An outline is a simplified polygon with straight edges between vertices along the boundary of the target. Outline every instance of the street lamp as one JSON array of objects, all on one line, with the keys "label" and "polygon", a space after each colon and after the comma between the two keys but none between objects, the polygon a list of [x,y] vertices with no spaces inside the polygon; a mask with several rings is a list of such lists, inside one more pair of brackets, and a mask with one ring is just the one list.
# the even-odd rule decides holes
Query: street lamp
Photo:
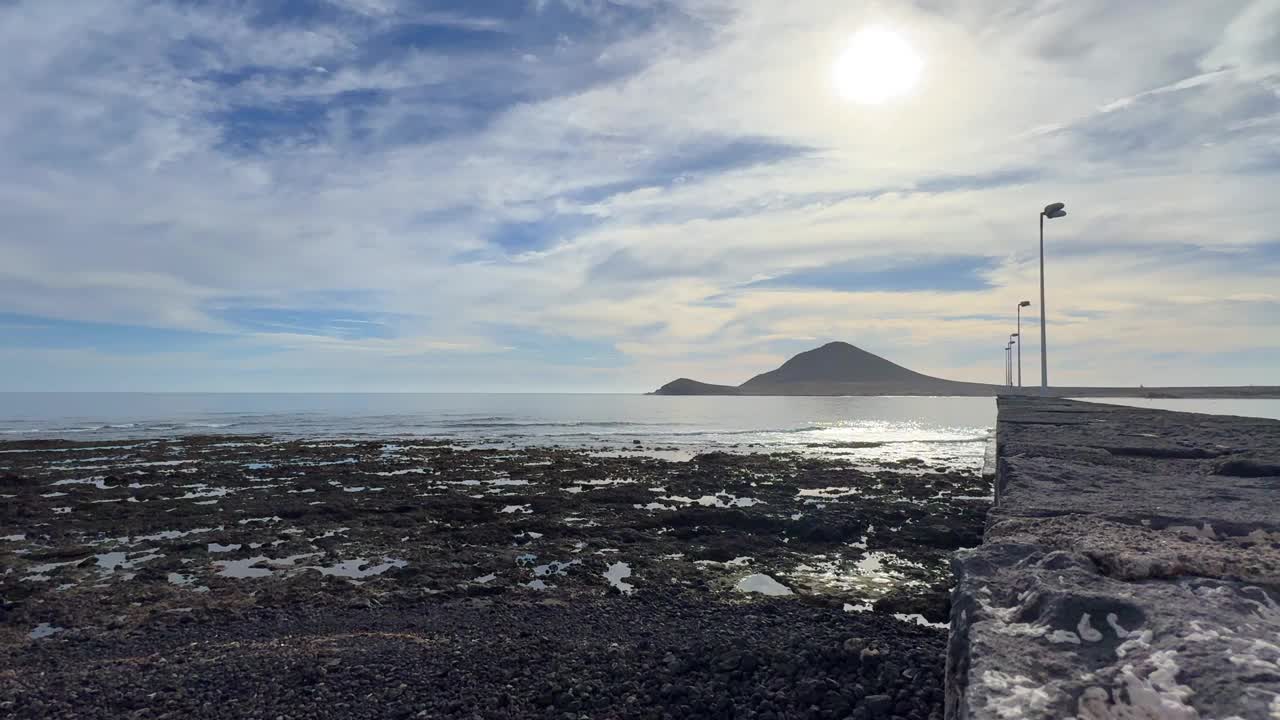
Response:
[{"label": "street lamp", "polygon": [[1020,302],[1017,308],[1017,334],[1019,338],[1017,358],[1017,384],[1019,388],[1022,387],[1021,368],[1021,351],[1020,328],[1020,312],[1023,307],[1028,307],[1031,305],[1030,301],[1025,300]]},{"label": "street lamp", "polygon": [[1009,386],[1011,375],[1010,371],[1011,353],[1011,341],[1008,341],[1004,347],[1005,361],[1005,375],[1004,382],[1005,386]]},{"label": "street lamp", "polygon": [[1020,340],[1019,333],[1015,333],[1010,335],[1009,345],[1011,349],[1010,353],[1009,372],[1008,382],[1011,388],[1014,384],[1012,348],[1015,344],[1019,346],[1019,352],[1020,350]]},{"label": "street lamp", "polygon": [[1040,215],[1040,307],[1041,321],[1040,325],[1041,335],[1041,385],[1042,393],[1046,393],[1048,388],[1047,371],[1047,353],[1044,276],[1044,222],[1046,218],[1054,219],[1066,216],[1065,203],[1058,202],[1046,206]]}]

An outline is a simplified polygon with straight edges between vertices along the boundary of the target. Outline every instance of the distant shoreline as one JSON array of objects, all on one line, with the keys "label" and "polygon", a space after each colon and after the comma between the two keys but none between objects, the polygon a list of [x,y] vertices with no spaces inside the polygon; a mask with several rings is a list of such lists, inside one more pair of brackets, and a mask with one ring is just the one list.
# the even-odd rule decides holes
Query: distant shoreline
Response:
[{"label": "distant shoreline", "polygon": [[949,380],[916,372],[847,343],[836,341],[796,355],[774,370],[757,375],[738,386],[711,384],[685,378],[673,380],[652,393],[656,395],[788,396],[921,396],[954,397],[1046,396],[1061,398],[1217,399],[1280,399],[1280,386],[1115,387],[1111,386],[1061,387],[1052,386],[1043,391],[1037,384],[1020,387]]},{"label": "distant shoreline", "polygon": [[[866,389],[840,387],[827,390],[809,389],[793,391],[775,390],[764,392],[747,391],[725,386],[717,386],[713,391],[701,391],[697,389],[673,391],[664,388],[646,394],[666,396],[730,396],[753,397],[886,397],[890,396],[909,397],[1034,397],[1042,395],[1039,388],[1010,388],[1002,386],[990,386],[990,390],[976,390],[965,389],[958,391],[939,388],[913,390],[903,388],[888,390],[882,388]],[[1222,387],[1170,387],[1148,388],[1076,387],[1050,387],[1044,396],[1060,398],[1105,398],[1150,400],[1179,399],[1280,399],[1280,386],[1226,386]]]}]

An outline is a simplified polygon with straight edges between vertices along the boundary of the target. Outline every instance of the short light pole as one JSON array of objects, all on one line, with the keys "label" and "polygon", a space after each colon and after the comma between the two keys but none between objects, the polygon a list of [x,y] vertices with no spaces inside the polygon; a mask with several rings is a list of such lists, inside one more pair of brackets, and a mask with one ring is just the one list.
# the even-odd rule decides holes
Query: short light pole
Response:
[{"label": "short light pole", "polygon": [[1042,394],[1046,394],[1048,389],[1047,366],[1047,343],[1045,298],[1044,257],[1044,222],[1046,218],[1054,219],[1066,216],[1065,203],[1058,202],[1046,206],[1040,214],[1040,310],[1041,320],[1040,324],[1041,344],[1041,388]]},{"label": "short light pole", "polygon": [[1005,385],[1009,387],[1011,378],[1010,366],[1011,358],[1011,341],[1006,344],[1004,348],[1005,354]]},{"label": "short light pole", "polygon": [[[1020,337],[1020,333],[1015,333],[1010,335],[1010,347],[1017,346],[1019,355],[1020,355],[1020,348],[1021,342]],[[1014,385],[1012,350],[1011,351],[1009,381],[1010,386]]]},{"label": "short light pole", "polygon": [[1030,307],[1033,301],[1028,300],[1024,300],[1018,303],[1018,387],[1023,387],[1023,307]]}]

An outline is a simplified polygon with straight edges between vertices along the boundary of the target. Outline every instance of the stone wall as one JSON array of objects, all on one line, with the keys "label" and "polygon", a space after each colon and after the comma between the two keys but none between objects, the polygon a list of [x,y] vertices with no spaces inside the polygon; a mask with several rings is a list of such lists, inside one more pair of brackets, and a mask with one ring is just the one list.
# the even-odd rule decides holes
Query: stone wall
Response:
[{"label": "stone wall", "polygon": [[948,718],[1059,718],[1110,719],[1280,718],[1280,421],[1167,412],[1044,398],[1000,398],[997,432],[997,506],[990,512],[982,547],[957,553],[946,688]]}]

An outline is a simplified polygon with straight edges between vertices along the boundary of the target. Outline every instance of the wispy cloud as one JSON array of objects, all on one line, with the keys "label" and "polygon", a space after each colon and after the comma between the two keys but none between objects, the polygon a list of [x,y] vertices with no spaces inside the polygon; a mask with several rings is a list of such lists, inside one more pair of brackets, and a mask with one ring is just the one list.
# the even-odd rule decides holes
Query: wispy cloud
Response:
[{"label": "wispy cloud", "polygon": [[[130,371],[194,351],[187,387],[433,389],[560,388],[643,390],[679,374],[733,382],[822,339],[846,339],[923,370],[988,381],[1013,308],[1036,284],[1035,212],[1049,200],[1068,201],[1071,215],[1048,229],[1051,341],[1060,378],[1092,384],[1152,376],[1148,382],[1276,382],[1267,360],[1280,344],[1275,282],[1280,214],[1270,191],[1280,173],[1280,44],[1274,42],[1277,0],[1200,3],[943,0],[843,4],[809,0],[540,0],[533,2],[326,0],[282,4],[20,0],[0,5],[0,90],[8,100],[0,119],[0,312],[21,329],[1,361],[9,387],[59,387],[63,377],[105,388],[124,378],[182,388],[182,376]],[[915,95],[875,110],[845,103],[832,89],[831,65],[852,33],[869,22],[894,27],[925,55],[924,79]],[[1214,354],[1174,355],[1210,345]],[[1115,362],[1093,361],[1102,346]]]}]

